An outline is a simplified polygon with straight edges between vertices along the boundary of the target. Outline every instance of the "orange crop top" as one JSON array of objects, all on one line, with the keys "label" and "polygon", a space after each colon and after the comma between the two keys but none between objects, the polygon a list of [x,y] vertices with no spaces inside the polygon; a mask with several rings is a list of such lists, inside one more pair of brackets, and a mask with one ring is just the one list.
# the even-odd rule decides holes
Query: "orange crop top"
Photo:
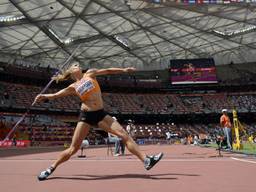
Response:
[{"label": "orange crop top", "polygon": [[80,98],[82,101],[86,101],[86,100],[92,93],[96,93],[101,91],[100,87],[97,81],[97,80],[94,79],[90,77],[85,77],[83,78],[75,84],[75,89],[77,94]]}]

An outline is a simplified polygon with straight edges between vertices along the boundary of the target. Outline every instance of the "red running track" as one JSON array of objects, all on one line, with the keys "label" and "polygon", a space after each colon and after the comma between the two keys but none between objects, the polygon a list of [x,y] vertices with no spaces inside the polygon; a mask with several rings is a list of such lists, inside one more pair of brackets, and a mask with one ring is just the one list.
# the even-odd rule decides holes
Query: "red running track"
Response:
[{"label": "red running track", "polygon": [[0,158],[0,186],[1,192],[80,192],[99,192],[103,191],[116,192],[153,192],[157,191],[194,192],[256,192],[256,186],[255,178],[256,168],[256,159],[251,158],[241,155],[224,153],[222,157],[217,157],[218,153],[213,149],[192,146],[172,145],[153,145],[149,146],[141,146],[142,150],[149,154],[163,151],[165,155],[161,162],[148,172],[144,169],[142,163],[129,153],[125,156],[117,157],[107,156],[107,148],[92,148],[86,150],[87,159],[80,159],[75,155],[67,162],[62,165],[45,181],[38,181],[37,176],[39,172],[49,166],[58,156],[59,152],[42,153],[13,156]]}]

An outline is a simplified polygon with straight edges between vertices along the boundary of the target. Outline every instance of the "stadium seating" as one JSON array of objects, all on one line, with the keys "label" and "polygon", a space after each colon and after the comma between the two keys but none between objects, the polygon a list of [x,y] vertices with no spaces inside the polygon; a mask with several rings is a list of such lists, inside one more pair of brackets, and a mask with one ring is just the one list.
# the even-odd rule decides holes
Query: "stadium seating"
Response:
[{"label": "stadium seating", "polygon": [[[256,111],[256,92],[248,92],[246,93],[231,93],[193,94],[173,94],[171,93],[155,94],[119,93],[103,93],[103,97],[105,109],[111,113],[134,114],[181,114],[194,113],[198,114],[203,113],[220,113],[221,109],[225,108],[230,109],[236,108],[241,112]],[[26,108],[30,106],[36,96],[42,88],[34,86],[1,82],[0,84],[2,92],[7,92],[11,96],[8,100],[2,97],[1,98],[0,106],[8,103],[8,106],[19,108]],[[75,112],[79,110],[80,106],[79,97],[69,96],[68,97],[62,98],[56,100],[43,103],[38,103],[33,107],[37,109],[60,110],[70,112]],[[49,89],[48,92],[50,93],[59,91],[57,89]]]},{"label": "stadium seating", "polygon": [[[231,110],[235,108],[240,112],[256,112],[256,92],[230,93],[199,93],[195,94],[153,93],[108,93],[104,92],[103,96],[105,108],[109,113],[116,114],[174,114],[178,115],[187,114],[204,114],[211,113],[220,114],[223,107]],[[66,142],[70,142],[74,131],[74,127],[56,120],[53,115],[49,120],[45,117],[37,117],[38,122],[31,122],[31,118],[29,115],[20,125],[19,129],[23,134],[17,136],[31,139],[33,145],[62,145]],[[134,133],[135,139],[151,138],[166,139],[166,132],[169,131],[183,137],[190,135],[210,134],[215,135],[219,130],[216,124],[205,125],[201,124],[183,124],[173,125],[160,123],[153,125],[137,124]],[[0,106],[21,109],[25,109],[30,106],[36,96],[42,88],[40,87],[12,83],[0,82]],[[72,96],[37,104],[32,109],[45,111],[49,110],[63,112],[77,112],[80,108],[80,102],[78,97]],[[1,130],[9,130],[21,115],[5,114],[1,121]],[[89,139],[91,143],[99,143],[98,140],[103,140],[98,132],[92,132]],[[255,132],[256,127],[253,125],[246,125],[248,132]],[[71,122],[76,122],[77,118],[70,116]],[[48,92],[50,93],[58,91],[58,89],[49,89]],[[1,140],[6,133],[1,132]],[[61,118],[56,116],[57,120]],[[67,115],[65,118],[68,119]]]}]

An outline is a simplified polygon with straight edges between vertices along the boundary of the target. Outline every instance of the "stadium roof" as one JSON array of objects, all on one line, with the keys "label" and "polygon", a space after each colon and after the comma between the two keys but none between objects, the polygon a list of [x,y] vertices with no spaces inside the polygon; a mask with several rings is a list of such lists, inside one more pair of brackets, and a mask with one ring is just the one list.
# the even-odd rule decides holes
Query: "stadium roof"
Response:
[{"label": "stadium roof", "polygon": [[167,67],[170,59],[198,58],[214,57],[217,64],[226,64],[232,61],[235,63],[252,62],[256,61],[256,16],[255,12],[256,6],[252,3],[213,4],[189,5],[166,0],[156,3],[152,0],[39,0],[1,0],[0,5],[0,51],[1,61],[26,65],[60,67],[78,45],[80,46],[75,53],[74,59],[89,67],[134,66],[140,69],[161,69]]}]

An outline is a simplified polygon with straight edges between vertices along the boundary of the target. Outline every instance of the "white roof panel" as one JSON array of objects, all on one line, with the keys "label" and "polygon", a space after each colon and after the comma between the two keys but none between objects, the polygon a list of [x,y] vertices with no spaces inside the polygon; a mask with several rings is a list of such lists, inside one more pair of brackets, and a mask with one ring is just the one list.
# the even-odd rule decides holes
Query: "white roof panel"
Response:
[{"label": "white roof panel", "polygon": [[[14,55],[13,58],[23,56],[27,59],[34,60],[44,66],[61,64],[80,43],[80,48],[75,54],[76,58],[84,65],[97,66],[97,67],[134,65],[140,68],[159,68],[167,66],[168,62],[156,65],[162,59],[166,60],[174,58],[196,58],[204,56],[214,57],[217,64],[229,63],[232,58],[233,63],[243,60],[243,62],[255,60],[256,34],[256,28],[255,23],[256,19],[255,10],[256,6],[252,4],[232,4],[227,5],[215,4],[196,6],[185,5],[166,0],[160,4],[151,3],[147,0],[130,1],[118,0],[34,0],[26,1],[20,0],[16,1],[0,0],[0,16],[25,16],[23,20],[4,22],[0,22],[0,49]],[[64,41],[71,40],[69,44]],[[231,32],[229,36],[227,32]]]}]

